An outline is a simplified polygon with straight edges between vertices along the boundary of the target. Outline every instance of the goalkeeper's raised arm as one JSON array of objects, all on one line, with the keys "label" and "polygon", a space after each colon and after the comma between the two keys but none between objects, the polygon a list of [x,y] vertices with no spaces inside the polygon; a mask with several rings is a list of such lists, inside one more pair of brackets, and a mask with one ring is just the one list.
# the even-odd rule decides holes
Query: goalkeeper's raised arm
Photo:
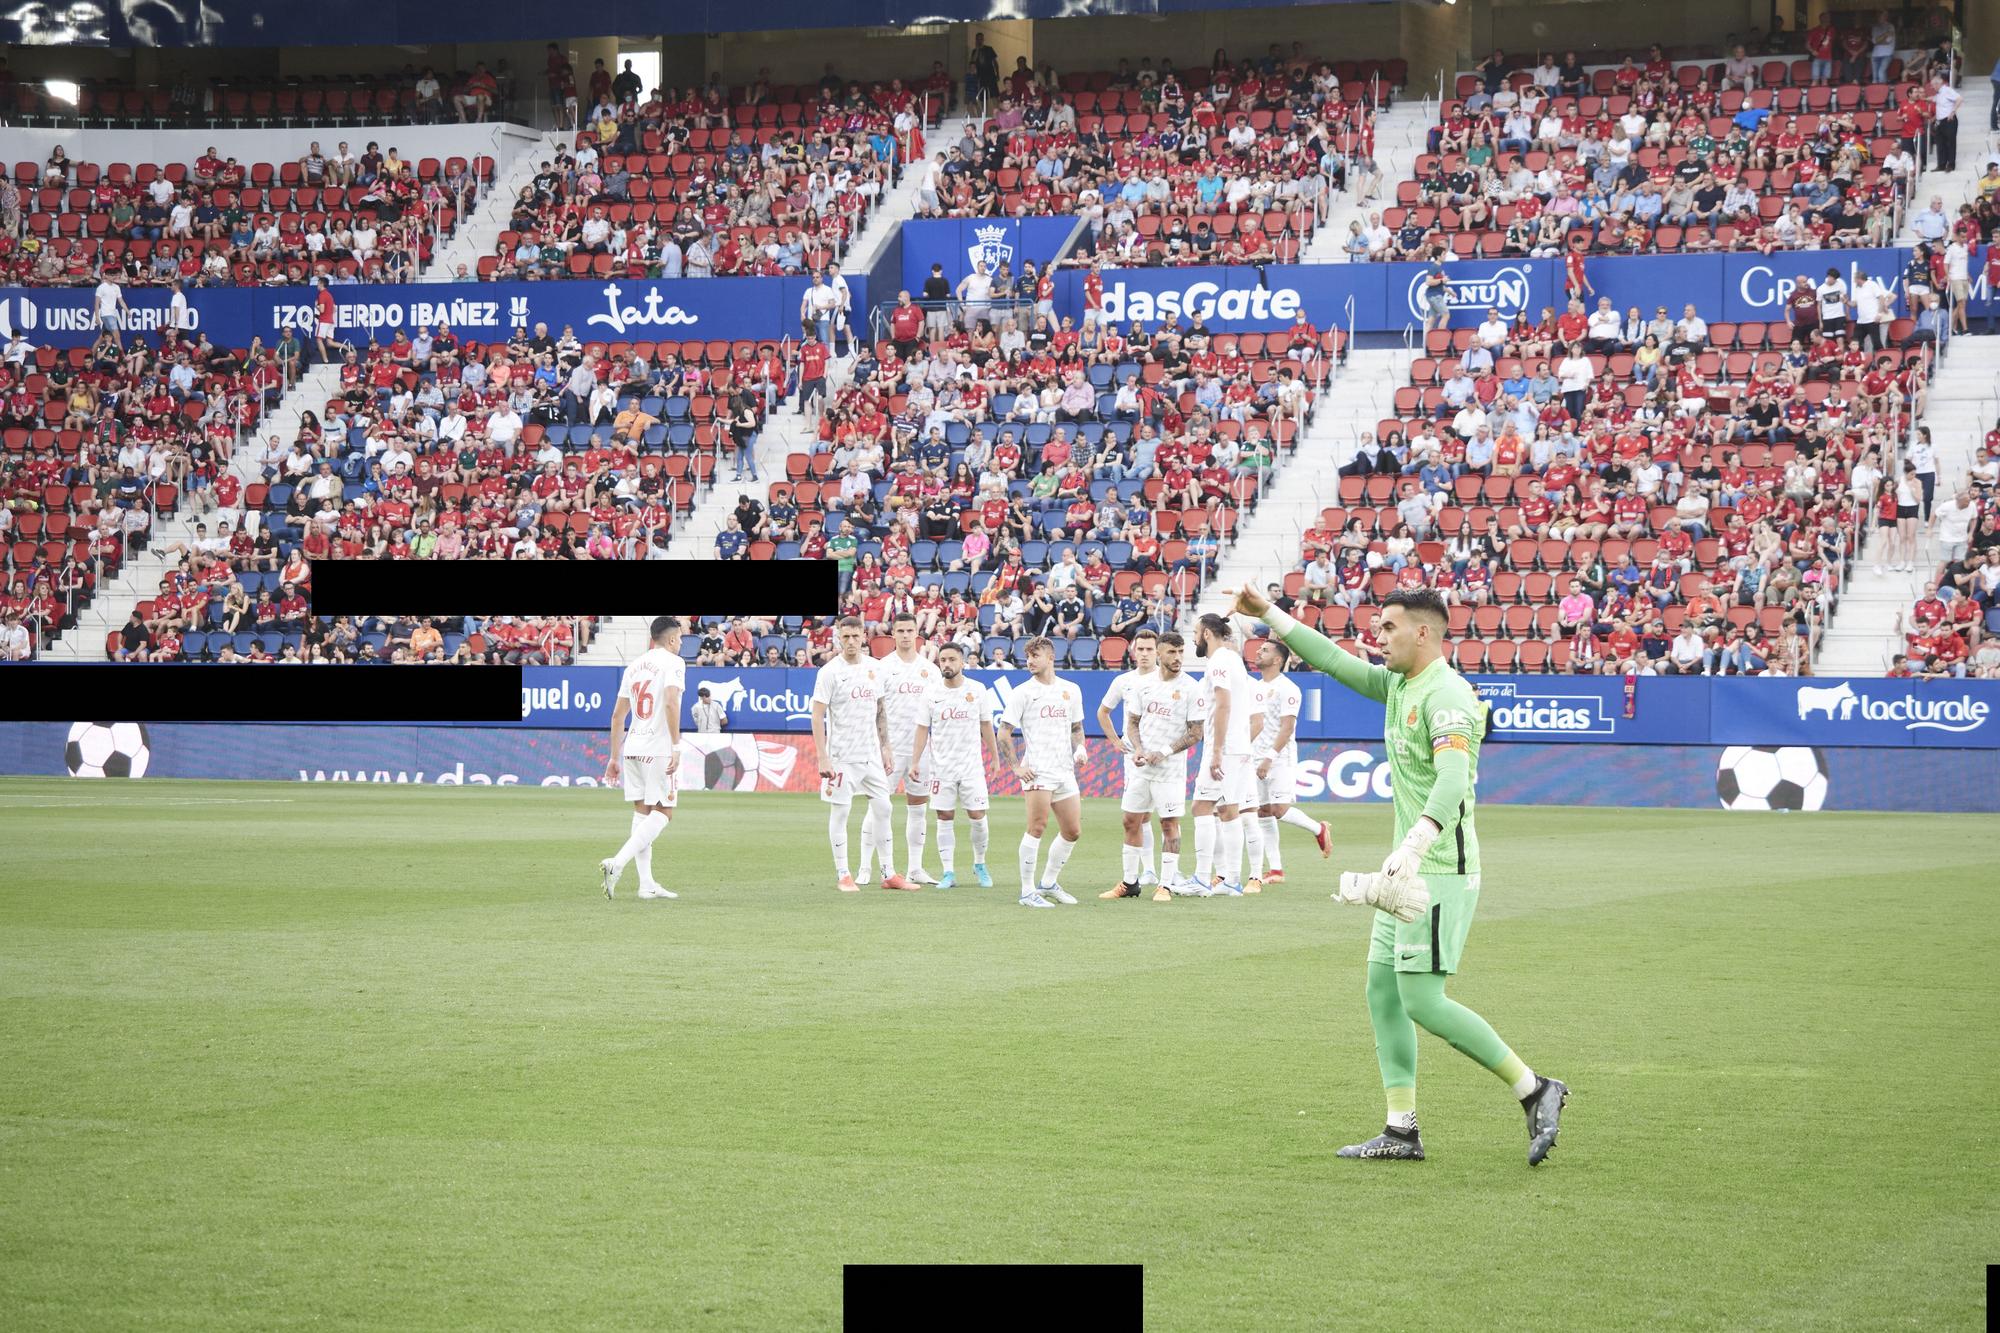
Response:
[{"label": "goalkeeper's raised arm", "polygon": [[1248,583],[1236,594],[1235,611],[1261,619],[1286,646],[1309,666],[1370,699],[1385,700],[1389,694],[1391,673],[1384,667],[1373,665],[1347,651],[1315,630],[1301,624],[1284,611],[1274,606],[1252,583]]}]

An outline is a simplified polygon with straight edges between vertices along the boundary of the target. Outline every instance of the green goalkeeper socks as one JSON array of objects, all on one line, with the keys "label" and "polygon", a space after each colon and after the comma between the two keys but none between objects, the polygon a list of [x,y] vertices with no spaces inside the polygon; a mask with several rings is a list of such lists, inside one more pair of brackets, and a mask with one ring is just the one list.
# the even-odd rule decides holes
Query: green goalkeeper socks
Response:
[{"label": "green goalkeeper socks", "polygon": [[1444,995],[1446,976],[1438,973],[1399,973],[1395,978],[1403,1009],[1415,1023],[1442,1039],[1513,1086],[1528,1074],[1527,1068],[1480,1015]]},{"label": "green goalkeeper socks", "polygon": [[1445,975],[1432,973],[1398,973],[1387,964],[1373,963],[1369,965],[1366,992],[1390,1121],[1399,1125],[1414,1115],[1418,1025],[1439,1037],[1501,1078],[1519,1096],[1526,1096],[1535,1086],[1535,1075],[1480,1015],[1444,995]]},{"label": "green goalkeeper socks", "polygon": [[1366,991],[1380,1069],[1392,1117],[1398,1112],[1414,1112],[1417,1047],[1417,1028],[1402,1005],[1395,970],[1387,964],[1370,963]]}]

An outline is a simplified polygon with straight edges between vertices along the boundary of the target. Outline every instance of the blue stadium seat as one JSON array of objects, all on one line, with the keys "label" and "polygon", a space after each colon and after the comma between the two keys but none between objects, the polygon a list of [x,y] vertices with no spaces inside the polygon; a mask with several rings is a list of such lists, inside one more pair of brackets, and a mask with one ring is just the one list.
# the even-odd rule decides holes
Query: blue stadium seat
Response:
[{"label": "blue stadium seat", "polygon": [[465,639],[466,635],[453,633],[455,634],[444,634],[442,642],[443,650],[447,657],[455,656]]},{"label": "blue stadium seat", "polygon": [[191,659],[199,657],[206,651],[209,637],[207,633],[200,631],[189,631],[183,635],[183,651],[186,657]]},{"label": "blue stadium seat", "polygon": [[778,634],[758,635],[755,642],[755,649],[760,660],[769,648],[776,647],[782,654],[786,649],[786,637]]},{"label": "blue stadium seat", "polygon": [[694,436],[694,428],[691,423],[684,421],[675,421],[668,426],[667,440],[670,447],[677,449],[687,449],[692,447]]},{"label": "blue stadium seat", "polygon": [[1106,545],[1106,559],[1114,570],[1124,569],[1130,564],[1133,554],[1133,548],[1130,542],[1114,541]]},{"label": "blue stadium seat", "polygon": [[1097,363],[1091,366],[1088,373],[1089,382],[1095,387],[1101,390],[1109,388],[1114,384],[1114,367]]},{"label": "blue stadium seat", "polygon": [[1108,605],[1100,605],[1090,609],[1089,618],[1095,633],[1102,635],[1108,631],[1115,608]]},{"label": "blue stadium seat", "polygon": [[665,419],[665,400],[657,396],[643,398],[640,404],[640,410],[653,417]]},{"label": "blue stadium seat", "polygon": [[964,572],[948,572],[940,576],[939,583],[947,597],[951,592],[971,593],[971,576]]},{"label": "blue stadium seat", "polygon": [[1023,436],[1024,447],[1038,447],[1044,444],[1051,438],[1053,431],[1052,427],[1049,423],[1035,422],[1028,425]]},{"label": "blue stadium seat", "polygon": [[670,421],[686,421],[690,419],[691,407],[691,399],[683,395],[673,395],[663,400],[661,413],[657,414]]},{"label": "blue stadium seat", "polygon": [[238,654],[246,654],[250,649],[251,643],[255,636],[248,632],[239,632],[233,636],[231,644]]},{"label": "blue stadium seat", "polygon": [[1004,420],[1013,407],[1016,398],[1015,394],[997,394],[991,401],[991,410],[995,421]]},{"label": "blue stadium seat", "polygon": [[787,561],[799,558],[800,544],[795,542],[782,542],[776,544],[774,558],[779,561]]},{"label": "blue stadium seat", "polygon": [[796,615],[787,615],[779,618],[778,624],[787,634],[796,634],[802,631],[804,618]]},{"label": "blue stadium seat", "polygon": [[680,654],[685,661],[692,662],[699,656],[699,637],[696,633],[683,634],[680,647]]},{"label": "blue stadium seat", "polygon": [[963,558],[963,542],[958,540],[947,540],[937,543],[937,560],[940,567],[947,567],[951,564]]},{"label": "blue stadium seat", "polygon": [[998,635],[989,635],[982,640],[980,656],[982,662],[988,660],[996,648],[1003,650],[1011,659],[1013,648],[1013,641],[1011,637]]},{"label": "blue stadium seat", "polygon": [[1040,539],[1021,542],[1022,559],[1025,565],[1030,568],[1040,568],[1046,566],[1049,558],[1049,543]]},{"label": "blue stadium seat", "polygon": [[668,428],[664,425],[656,425],[648,428],[643,434],[642,441],[646,448],[656,450],[666,447],[668,440]]},{"label": "blue stadium seat", "polygon": [[910,549],[910,558],[912,565],[920,571],[934,568],[938,560],[938,543],[930,540],[919,540],[912,543]]},{"label": "blue stadium seat", "polygon": [[784,645],[784,652],[788,661],[798,652],[804,650],[809,651],[810,646],[809,637],[801,633],[794,633],[786,637]]},{"label": "blue stadium seat", "polygon": [[969,443],[971,431],[970,427],[963,423],[954,421],[946,423],[945,436],[947,443],[957,449],[961,449]]},{"label": "blue stadium seat", "polygon": [[1098,654],[1098,640],[1079,638],[1070,645],[1069,657],[1071,665],[1078,668],[1090,668],[1097,666]]}]

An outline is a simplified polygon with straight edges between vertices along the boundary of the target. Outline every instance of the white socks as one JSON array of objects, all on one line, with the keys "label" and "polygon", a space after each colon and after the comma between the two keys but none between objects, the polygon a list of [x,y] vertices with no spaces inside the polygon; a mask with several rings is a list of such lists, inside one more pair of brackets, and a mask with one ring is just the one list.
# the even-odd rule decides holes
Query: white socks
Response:
[{"label": "white socks", "polygon": [[1261,879],[1264,870],[1265,856],[1263,822],[1256,814],[1240,813],[1237,821],[1242,827],[1250,877]]},{"label": "white socks", "polygon": [[972,818],[968,815],[971,831],[974,863],[981,865],[986,864],[990,837],[989,822],[983,818]]},{"label": "white socks", "polygon": [[1531,1068],[1524,1068],[1522,1074],[1511,1086],[1517,1100],[1524,1099],[1533,1093],[1538,1083],[1538,1078]]},{"label": "white socks", "polygon": [[[940,818],[937,827],[937,838],[941,869],[947,873],[955,871],[955,855],[956,845],[955,820]],[[921,856],[921,845],[917,852]]]},{"label": "white socks", "polygon": [[1282,861],[1280,852],[1279,821],[1276,817],[1260,817],[1256,818],[1256,825],[1260,838],[1260,850],[1265,866],[1272,871],[1282,871]]},{"label": "white socks", "polygon": [[1145,853],[1142,848],[1127,844],[1121,847],[1122,882],[1129,885],[1137,885]]},{"label": "white socks", "polygon": [[641,848],[648,846],[669,823],[667,814],[655,811],[644,815],[635,814],[629,837],[612,859],[615,867],[621,872],[638,855]]},{"label": "white socks", "polygon": [[1170,885],[1181,878],[1179,852],[1163,852],[1161,856],[1159,884]]},{"label": "white socks", "polygon": [[1142,827],[1141,860],[1137,883],[1158,882],[1152,871],[1156,861],[1155,856],[1154,827],[1150,816]]},{"label": "white socks", "polygon": [[1242,858],[1244,847],[1244,819],[1239,815],[1236,819],[1218,820],[1215,852],[1216,868],[1226,882],[1239,885],[1242,881]]},{"label": "white socks", "polygon": [[1214,868],[1217,837],[1217,816],[1211,815],[1196,815],[1193,820],[1195,828],[1195,880],[1204,886],[1210,881]]},{"label": "white socks", "polygon": [[[867,817],[876,854],[879,858],[884,880],[895,874],[893,859],[893,838],[890,801],[885,797],[870,799]],[[864,872],[869,862],[869,839],[864,839],[863,850]]]},{"label": "white socks", "polygon": [[929,816],[929,805],[906,805],[906,873],[912,875],[922,871],[924,854],[928,836]]},{"label": "white socks", "polygon": [[1043,883],[1050,885],[1058,885],[1060,873],[1074,848],[1077,844],[1058,834],[1051,848],[1047,861]]},{"label": "white socks", "polygon": [[1032,835],[1023,834],[1018,849],[1018,859],[1022,896],[1025,897],[1037,890],[1036,869],[1040,846],[1039,839]]},{"label": "white socks", "polygon": [[1294,806],[1287,808],[1286,812],[1280,819],[1280,823],[1292,825],[1316,836],[1321,823]]},{"label": "white socks", "polygon": [[1398,1111],[1388,1113],[1387,1124],[1390,1128],[1406,1131],[1414,1131],[1416,1127],[1416,1116],[1414,1111]]},{"label": "white socks", "polygon": [[[838,875],[850,878],[852,869],[849,853],[847,825],[851,806],[842,804],[834,804],[829,807],[829,838],[834,862]],[[867,828],[864,821],[863,835],[866,842]]]},{"label": "white socks", "polygon": [[[634,860],[641,886],[650,886],[656,883],[652,873],[652,843],[649,839],[639,847],[635,855]],[[644,817],[634,811],[629,832],[636,836],[640,831]]]}]

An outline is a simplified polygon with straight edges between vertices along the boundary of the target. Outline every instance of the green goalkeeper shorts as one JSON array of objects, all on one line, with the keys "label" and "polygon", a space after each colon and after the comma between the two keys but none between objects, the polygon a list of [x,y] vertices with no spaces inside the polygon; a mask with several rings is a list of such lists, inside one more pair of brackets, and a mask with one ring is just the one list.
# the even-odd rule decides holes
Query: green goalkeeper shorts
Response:
[{"label": "green goalkeeper shorts", "polygon": [[1447,974],[1457,973],[1478,900],[1481,876],[1427,873],[1423,877],[1431,896],[1431,906],[1426,916],[1404,923],[1388,913],[1377,911],[1367,961],[1392,966],[1397,972],[1431,972]]}]

